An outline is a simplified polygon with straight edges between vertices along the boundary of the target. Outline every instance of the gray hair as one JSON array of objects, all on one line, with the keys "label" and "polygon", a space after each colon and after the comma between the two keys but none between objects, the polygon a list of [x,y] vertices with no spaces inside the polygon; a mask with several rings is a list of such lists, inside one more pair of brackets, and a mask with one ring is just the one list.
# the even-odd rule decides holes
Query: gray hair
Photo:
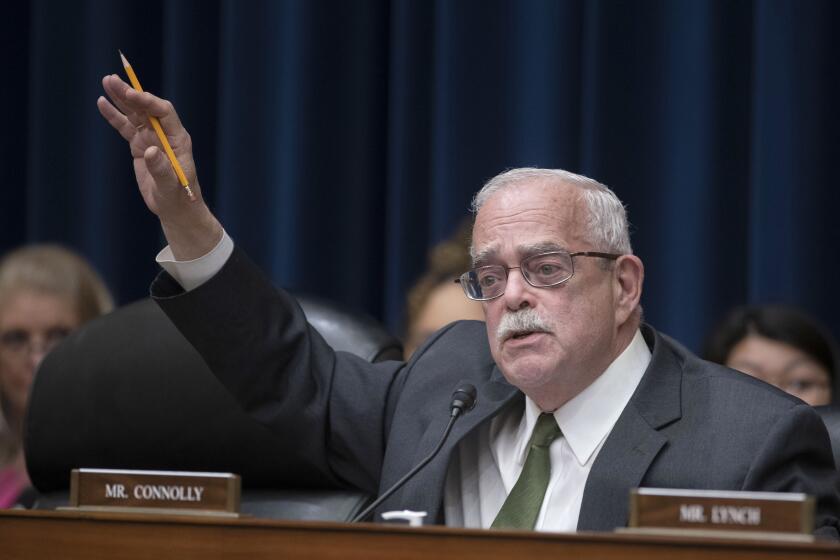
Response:
[{"label": "gray hair", "polygon": [[628,224],[625,207],[615,193],[605,185],[587,177],[559,169],[525,168],[516,168],[504,172],[490,179],[474,197],[472,203],[472,211],[476,214],[491,196],[500,191],[515,185],[537,181],[548,183],[572,185],[579,188],[581,200],[585,203],[589,214],[586,225],[590,240],[598,250],[623,254],[632,254]]}]

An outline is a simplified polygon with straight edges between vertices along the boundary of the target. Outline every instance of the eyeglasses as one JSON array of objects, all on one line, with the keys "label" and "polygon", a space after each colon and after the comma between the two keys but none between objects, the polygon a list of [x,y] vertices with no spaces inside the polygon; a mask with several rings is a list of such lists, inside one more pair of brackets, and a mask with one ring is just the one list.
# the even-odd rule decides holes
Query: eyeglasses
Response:
[{"label": "eyeglasses", "polygon": [[0,333],[0,350],[9,354],[20,357],[26,355],[30,355],[37,350],[46,353],[50,351],[70,334],[71,329],[63,327],[53,327],[41,333],[36,334],[23,329],[13,329]]},{"label": "eyeglasses", "polygon": [[601,258],[612,260],[618,259],[622,255],[590,251],[570,253],[563,251],[553,251],[530,256],[522,260],[519,267],[506,267],[502,265],[492,265],[477,267],[463,274],[455,282],[460,283],[467,297],[473,300],[482,301],[492,300],[502,295],[505,291],[509,270],[519,268],[523,277],[532,287],[541,288],[556,286],[569,280],[574,274],[574,258],[579,256]]}]

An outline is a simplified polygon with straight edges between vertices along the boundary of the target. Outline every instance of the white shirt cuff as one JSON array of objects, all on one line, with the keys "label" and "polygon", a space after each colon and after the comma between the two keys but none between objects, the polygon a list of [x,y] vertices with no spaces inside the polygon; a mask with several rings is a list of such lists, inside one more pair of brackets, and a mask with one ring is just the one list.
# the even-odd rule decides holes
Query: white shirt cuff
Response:
[{"label": "white shirt cuff", "polygon": [[212,278],[224,265],[234,250],[234,243],[227,233],[223,229],[223,236],[216,246],[208,253],[196,259],[187,261],[176,261],[169,245],[160,251],[156,258],[157,263],[179,283],[185,291],[193,290]]}]

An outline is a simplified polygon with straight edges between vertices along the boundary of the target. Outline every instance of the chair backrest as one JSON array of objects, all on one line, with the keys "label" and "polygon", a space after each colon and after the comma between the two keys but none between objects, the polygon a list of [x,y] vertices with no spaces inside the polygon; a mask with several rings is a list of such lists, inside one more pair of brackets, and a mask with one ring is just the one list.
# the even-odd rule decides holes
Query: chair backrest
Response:
[{"label": "chair backrest", "polygon": [[388,360],[402,360],[403,350],[401,342],[385,330],[375,319],[330,301],[310,295],[297,295],[296,297],[308,320],[335,350],[352,353],[370,362],[376,362]]},{"label": "chair backrest", "polygon": [[[290,472],[272,432],[246,415],[206,366],[203,360],[153,301],[146,299],[119,309],[85,325],[55,349],[43,361],[34,380],[24,430],[24,446],[30,479],[41,494],[67,490],[70,470],[80,467],[217,471],[241,474],[243,482],[243,510],[280,518],[339,519],[353,514],[360,505],[337,506],[335,501],[347,498],[363,504],[365,498],[357,493],[329,492],[320,499],[318,491],[301,496],[300,489],[330,487],[325,477],[314,472]],[[322,300],[302,297],[302,306],[310,322],[335,349],[351,351],[369,360],[400,357],[402,346],[372,319],[354,317]],[[276,496],[288,503],[279,504],[271,490],[278,486],[278,473],[284,473],[284,479],[299,481],[300,487]],[[263,489],[252,505],[248,503],[247,489]]]},{"label": "chair backrest", "polygon": [[818,406],[813,408],[820,414],[828,430],[831,442],[836,467],[840,470],[840,407],[832,404],[827,406]]}]

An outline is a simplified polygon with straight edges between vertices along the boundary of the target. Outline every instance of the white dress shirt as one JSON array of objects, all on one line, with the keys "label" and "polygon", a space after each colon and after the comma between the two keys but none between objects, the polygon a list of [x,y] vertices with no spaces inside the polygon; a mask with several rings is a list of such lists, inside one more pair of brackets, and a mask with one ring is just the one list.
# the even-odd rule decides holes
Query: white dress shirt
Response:
[{"label": "white dress shirt", "polygon": [[[576,531],[585,484],[592,465],[601,447],[633,394],[651,359],[651,353],[638,330],[631,343],[591,385],[556,411],[554,415],[562,434],[550,447],[551,477],[535,529],[546,531]],[[462,441],[448,469],[444,499],[446,525],[460,527],[489,528],[523,468],[531,433],[541,412],[534,402],[526,397],[524,407],[509,408]],[[159,253],[156,260],[187,291],[197,288],[218,272],[233,252],[234,243],[225,231],[221,240],[208,254],[192,261],[176,261],[168,245]]]}]

